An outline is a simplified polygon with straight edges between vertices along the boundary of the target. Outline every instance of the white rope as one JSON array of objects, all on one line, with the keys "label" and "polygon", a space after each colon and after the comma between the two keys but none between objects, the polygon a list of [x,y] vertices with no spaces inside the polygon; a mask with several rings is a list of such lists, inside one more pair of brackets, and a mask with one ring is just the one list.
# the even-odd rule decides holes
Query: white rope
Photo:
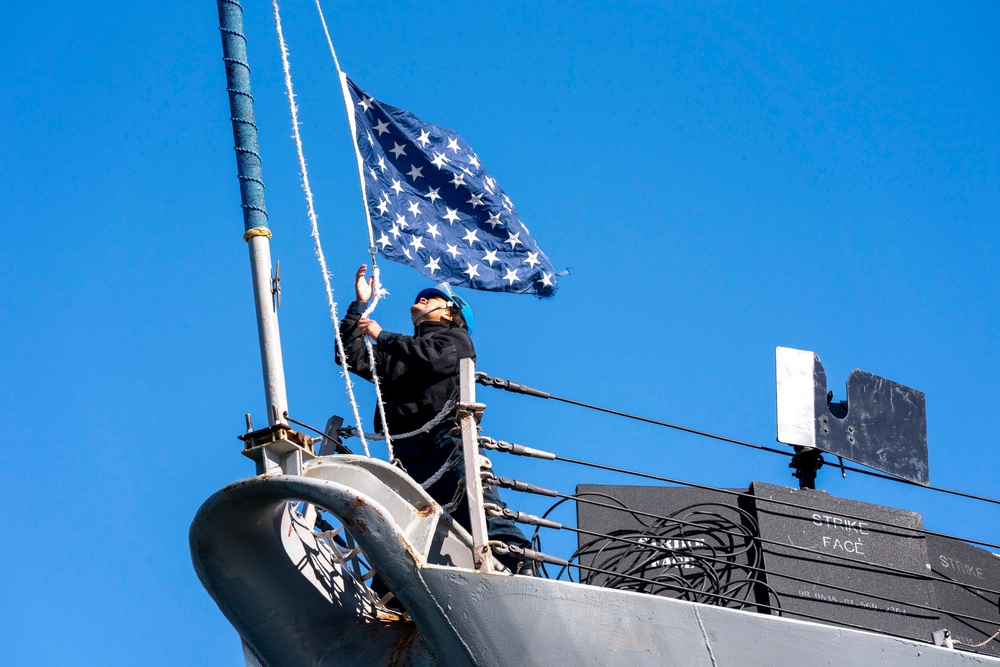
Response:
[{"label": "white rope", "polygon": [[308,214],[315,251],[324,281],[328,306],[335,334],[336,347],[343,364],[342,372],[348,396],[366,456],[370,456],[368,444],[364,436],[359,409],[354,394],[343,343],[339,330],[339,320],[328,268],[322,248],[311,188],[299,130],[298,109],[295,99],[291,77],[287,46],[284,38],[277,0],[272,0],[273,10],[277,34],[280,46],[286,91],[289,102],[293,134],[297,152],[303,189],[305,193]]},{"label": "white rope", "polygon": [[[357,161],[362,198],[369,238],[369,251],[374,251],[375,247],[374,229],[371,221],[370,212],[367,204],[366,185],[364,175],[364,162],[357,143],[357,131],[353,106],[347,83],[347,78],[340,66],[320,2],[320,0],[315,0],[316,6],[328,45],[340,82],[347,116]],[[373,253],[373,265],[374,263],[374,252]]]},{"label": "white rope", "polygon": [[456,455],[462,447],[460,442],[455,448],[438,471],[420,485],[426,490],[438,482],[443,477],[445,473],[457,466],[461,459]]},{"label": "white rope", "polygon": [[[346,74],[342,71],[319,0],[314,0],[332,58],[338,75],[357,163],[363,205],[369,240],[369,251],[371,255],[374,281],[373,298],[361,317],[368,318],[375,309],[381,297],[388,293],[381,285],[379,268],[376,259],[376,249],[374,231],[368,206],[364,170],[364,161],[359,148],[357,138],[357,129],[352,100],[348,88]],[[366,336],[365,344],[368,355],[378,411],[383,428],[384,438],[387,446],[388,460],[392,461],[395,457],[387,423],[383,398],[379,379],[376,369],[374,349],[371,341]]]},{"label": "white rope", "polygon": [[[387,448],[387,457],[390,462],[395,458],[391,437],[389,431],[377,368],[373,344],[369,338],[365,336],[365,344],[368,355],[373,385],[375,391],[378,411],[383,428],[384,438]],[[373,253],[373,293],[372,298],[362,316],[367,318],[375,309],[382,296],[385,292],[381,286],[379,266],[375,263]]]},{"label": "white rope", "polygon": [[[442,422],[451,412],[454,408],[456,404],[454,400],[449,400],[437,415],[418,429],[404,433],[391,435],[391,438],[400,440],[405,439],[428,432]],[[366,437],[370,440],[385,440],[386,436],[384,433],[365,433]]]}]

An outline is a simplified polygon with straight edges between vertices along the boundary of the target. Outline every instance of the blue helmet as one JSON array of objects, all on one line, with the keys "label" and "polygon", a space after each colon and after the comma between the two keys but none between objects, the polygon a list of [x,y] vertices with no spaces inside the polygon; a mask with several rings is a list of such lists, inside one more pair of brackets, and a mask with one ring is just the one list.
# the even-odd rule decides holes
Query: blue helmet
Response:
[{"label": "blue helmet", "polygon": [[417,294],[414,301],[416,303],[423,299],[440,298],[459,308],[466,325],[469,334],[473,334],[474,324],[474,318],[472,310],[468,303],[463,299],[452,291],[450,286],[446,283],[442,283],[435,287],[424,289]]}]

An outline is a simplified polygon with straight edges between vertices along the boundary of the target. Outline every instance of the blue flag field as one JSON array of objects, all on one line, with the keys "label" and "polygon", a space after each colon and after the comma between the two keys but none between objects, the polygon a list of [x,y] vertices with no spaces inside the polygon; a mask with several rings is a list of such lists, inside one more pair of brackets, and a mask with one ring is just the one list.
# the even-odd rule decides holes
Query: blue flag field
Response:
[{"label": "blue flag field", "polygon": [[375,100],[348,78],[347,83],[353,105],[355,139],[362,163],[365,197],[378,251],[388,259],[411,266],[434,281],[481,290],[552,296],[557,288],[555,270],[519,218],[511,200],[483,167],[471,147],[454,131],[425,122],[410,113]]}]

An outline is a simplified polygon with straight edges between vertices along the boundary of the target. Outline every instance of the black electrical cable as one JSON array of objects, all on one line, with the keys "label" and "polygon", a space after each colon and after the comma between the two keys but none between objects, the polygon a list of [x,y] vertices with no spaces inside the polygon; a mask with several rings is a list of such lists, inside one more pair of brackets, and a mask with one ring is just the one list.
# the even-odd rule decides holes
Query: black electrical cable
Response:
[{"label": "black electrical cable", "polygon": [[[996,623],[996,619],[989,619],[910,601],[905,601],[868,591],[862,591],[831,583],[765,569],[760,558],[750,558],[748,563],[738,563],[713,555],[696,554],[682,549],[669,548],[648,540],[692,539],[691,536],[676,537],[661,530],[665,521],[673,521],[674,517],[670,516],[640,532],[628,530],[607,534],[563,525],[562,529],[596,538],[578,548],[568,560],[568,564],[578,561],[582,555],[593,556],[593,563],[599,562],[600,557],[612,542],[627,544],[631,547],[615,553],[611,557],[600,562],[600,571],[609,577],[601,584],[601,580],[582,582],[592,585],[651,593],[622,583],[622,579],[689,593],[700,593],[716,598],[736,600],[710,591],[695,591],[689,581],[672,574],[667,577],[675,582],[674,586],[665,584],[660,577],[650,579],[637,573],[645,574],[646,568],[667,556],[675,559],[684,558],[683,566],[697,567],[704,573],[718,574],[713,568],[704,566],[705,562],[718,562],[728,566],[726,570],[737,569],[748,570],[757,575],[774,576],[799,583],[818,584],[829,589],[935,613],[945,613],[961,619],[992,624]],[[854,566],[864,565],[878,572],[891,572],[919,580],[935,580],[927,575],[890,568],[869,562],[846,559]],[[752,544],[759,542],[788,547],[787,545],[757,537],[741,525],[740,537]],[[712,503],[688,506],[675,511],[675,515],[703,506],[719,506],[740,514],[747,514],[738,508]],[[703,524],[691,523],[689,527],[700,528],[703,534],[711,535],[719,530]],[[697,512],[735,526],[733,521],[714,512]],[[623,572],[618,567],[629,558],[643,559],[634,563]],[[803,548],[808,553],[826,557],[834,555]],[[606,540],[597,553],[586,552]],[[743,555],[738,551],[730,551],[729,557]],[[753,583],[765,584],[761,579],[752,579]],[[569,498],[563,498],[552,507],[557,506]],[[646,553],[640,555],[636,547]],[[745,600],[745,604],[758,604]],[[737,584],[745,581],[736,579]]]},{"label": "black electrical cable", "polygon": [[[806,547],[783,543],[760,537],[756,519],[747,512],[737,507],[715,503],[703,503],[702,506],[718,506],[740,514],[744,522],[751,526],[757,535],[755,539],[760,543],[789,549],[844,562],[854,566],[866,566],[879,571],[916,579],[954,585],[972,591],[1000,595],[1000,591],[965,583],[939,576],[916,573],[893,567],[856,559],[838,554],[822,552]],[[667,520],[687,527],[700,527],[699,524],[676,518],[677,512],[670,516],[660,515],[630,508],[616,498],[607,494],[592,492],[568,495],[545,489],[544,495],[561,498],[542,515],[544,519],[561,504],[570,500],[607,509],[629,513],[640,525],[648,526],[639,516],[651,518],[660,521]],[[615,502],[617,506],[598,502],[582,497],[589,495],[603,497]],[[713,487],[700,487],[726,493],[739,493]],[[886,524],[892,527],[908,531],[912,529],[894,524]],[[532,539],[540,541],[539,530],[537,526]],[[500,484],[504,488],[520,490],[513,485]],[[733,536],[741,537],[743,530],[738,533],[727,533]],[[963,538],[947,535],[949,539],[963,540]],[[783,503],[795,507],[801,507],[790,503]]]},{"label": "black electrical cable", "polygon": [[[865,565],[883,572],[914,578],[922,580],[954,585],[970,591],[976,591],[1000,596],[1000,591],[974,585],[940,576],[912,572],[893,567],[865,561],[860,561],[847,556],[831,553],[818,551],[808,547],[800,546],[768,539],[758,536],[754,537],[760,544],[774,546],[832,559],[855,565]],[[569,499],[607,509],[629,513],[634,517],[638,514],[651,518],[670,521],[694,527],[698,524],[686,522],[673,516],[665,516],[648,513],[621,506],[610,505],[579,497],[590,493],[570,495],[558,494],[564,500]],[[742,512],[742,510],[730,506],[720,505],[722,507]],[[755,525],[756,521],[744,512]],[[603,496],[607,494],[598,494]]]},{"label": "black electrical cable", "polygon": [[[535,397],[549,399],[642,422],[664,427],[720,441],[790,457],[794,456],[794,453],[679,425],[566,398],[500,378],[495,378],[483,372],[477,372],[476,381],[482,385]],[[844,465],[838,465],[837,468],[877,478],[906,484],[933,491],[999,505],[1000,500],[936,486],[926,485],[892,476]]]},{"label": "black electrical cable", "polygon": [[[286,411],[283,416],[288,421],[294,424],[319,434],[322,438],[315,438],[312,440],[314,444],[320,440],[331,440],[335,442],[335,453],[340,454],[354,454],[348,447],[338,440],[331,439],[328,434],[306,423],[290,418]],[[349,427],[345,429],[340,429],[340,435],[342,436],[351,431],[355,427]]]},{"label": "black electrical cable", "polygon": [[[770,498],[759,498],[746,492],[734,491],[636,471],[559,456],[554,456],[555,460],[577,465],[630,475],[663,482],[718,492],[724,494],[764,501],[773,504],[796,508],[801,507],[793,503]],[[992,548],[1000,549],[1000,544],[955,536],[922,528],[899,526],[883,520],[874,518],[840,513],[842,517],[875,524],[887,527],[957,540]]]},{"label": "black electrical cable", "polygon": [[[646,569],[665,569],[667,573],[658,575],[654,580],[660,582],[664,576],[677,583],[692,595],[683,595],[684,600],[701,601],[704,594],[742,587],[757,580],[746,577],[738,579],[735,572],[763,571],[761,556],[754,543],[752,530],[716,512],[707,512],[701,509],[715,504],[682,507],[673,514],[704,517],[702,521],[668,525],[669,519],[644,526],[643,530],[624,529],[607,534],[565,527],[571,531],[597,538],[581,546],[573,557],[591,556],[593,563],[601,562],[603,567],[617,572],[646,573]],[[607,587],[635,589],[630,583],[611,578],[603,582],[599,579],[586,582]],[[698,572],[676,573],[674,567]],[[739,558],[745,558],[749,564],[762,567],[747,567]],[[725,525],[733,527],[737,532],[722,530]],[[735,535],[736,539],[719,539],[720,535],[731,537]],[[754,604],[744,596],[744,604]],[[600,547],[596,553],[590,553],[596,546]],[[752,585],[747,589],[747,595],[753,591]],[[655,590],[639,590],[655,594]]]},{"label": "black electrical cable", "polygon": [[290,418],[286,412],[283,417],[288,421],[294,424],[307,429],[316,433],[323,437],[328,437],[324,432],[305,423],[298,421],[294,419]]},{"label": "black electrical cable", "polygon": [[[687,588],[676,584],[671,585],[667,583],[648,579],[635,575],[621,573],[600,568],[567,561],[563,567],[574,567],[581,570],[585,570],[614,577],[620,577],[626,579],[632,580],[640,584],[647,584],[669,588],[683,592]],[[747,601],[716,593],[705,593],[711,597],[744,604]],[[752,605],[775,610],[780,612],[781,608],[776,608],[766,604],[754,602]]]}]

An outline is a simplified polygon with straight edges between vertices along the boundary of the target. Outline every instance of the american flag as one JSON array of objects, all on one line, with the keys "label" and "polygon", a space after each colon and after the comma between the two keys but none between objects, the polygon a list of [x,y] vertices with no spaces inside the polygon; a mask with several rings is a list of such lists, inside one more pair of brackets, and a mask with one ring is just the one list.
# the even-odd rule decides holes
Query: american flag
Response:
[{"label": "american flag", "polygon": [[456,132],[424,122],[410,112],[376,101],[347,77],[346,82],[353,104],[355,137],[361,160],[367,204],[379,254],[414,268],[432,280],[475,289],[550,296],[556,291],[556,271],[520,220],[511,200],[483,167],[473,150]]}]

